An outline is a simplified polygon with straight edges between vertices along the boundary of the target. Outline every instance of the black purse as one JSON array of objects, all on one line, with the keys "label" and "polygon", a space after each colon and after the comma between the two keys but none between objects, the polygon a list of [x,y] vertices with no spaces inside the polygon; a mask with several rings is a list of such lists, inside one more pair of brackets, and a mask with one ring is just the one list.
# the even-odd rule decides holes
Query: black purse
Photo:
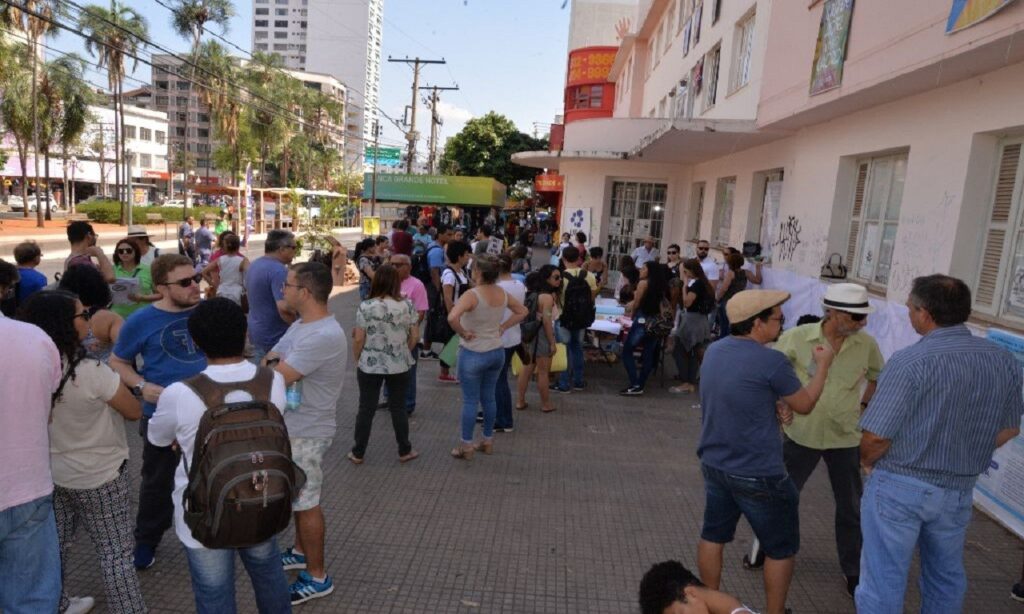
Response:
[{"label": "black purse", "polygon": [[832,253],[825,264],[821,269],[820,277],[827,279],[846,279],[848,271],[847,267],[842,262],[842,256],[838,253]]}]

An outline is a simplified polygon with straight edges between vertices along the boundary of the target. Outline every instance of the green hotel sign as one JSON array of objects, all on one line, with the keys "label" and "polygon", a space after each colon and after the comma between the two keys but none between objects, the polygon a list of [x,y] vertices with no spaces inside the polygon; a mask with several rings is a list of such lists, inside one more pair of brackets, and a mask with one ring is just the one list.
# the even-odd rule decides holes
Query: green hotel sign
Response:
[{"label": "green hotel sign", "polygon": [[[506,187],[494,179],[483,177],[444,176],[393,174],[378,173],[376,180],[376,201],[430,204],[443,204],[473,206],[492,206],[503,207],[506,199]],[[372,173],[365,173],[363,198],[368,199],[373,197],[373,186],[374,182]]]}]

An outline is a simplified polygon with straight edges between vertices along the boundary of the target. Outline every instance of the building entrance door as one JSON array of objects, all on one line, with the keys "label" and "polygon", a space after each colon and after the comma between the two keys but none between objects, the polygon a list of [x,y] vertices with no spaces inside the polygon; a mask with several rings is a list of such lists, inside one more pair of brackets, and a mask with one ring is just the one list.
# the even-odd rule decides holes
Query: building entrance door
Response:
[{"label": "building entrance door", "polygon": [[607,245],[607,264],[609,268],[609,281],[612,288],[616,287],[619,275],[619,266],[622,256],[631,255],[634,249],[642,244],[644,238],[649,235],[653,236],[660,253],[667,193],[667,183],[622,182],[613,182],[612,197]]}]

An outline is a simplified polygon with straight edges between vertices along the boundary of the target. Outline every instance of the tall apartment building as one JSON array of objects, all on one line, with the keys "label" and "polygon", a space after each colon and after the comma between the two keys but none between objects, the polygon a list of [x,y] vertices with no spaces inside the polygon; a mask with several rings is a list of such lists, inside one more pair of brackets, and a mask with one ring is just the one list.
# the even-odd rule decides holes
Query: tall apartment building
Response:
[{"label": "tall apartment building", "polygon": [[361,160],[363,144],[372,140],[372,126],[379,100],[382,46],[383,0],[255,0],[252,32],[253,50],[281,55],[287,68],[330,75],[341,81],[348,90],[349,111],[345,131],[349,137],[348,157],[350,161]]}]

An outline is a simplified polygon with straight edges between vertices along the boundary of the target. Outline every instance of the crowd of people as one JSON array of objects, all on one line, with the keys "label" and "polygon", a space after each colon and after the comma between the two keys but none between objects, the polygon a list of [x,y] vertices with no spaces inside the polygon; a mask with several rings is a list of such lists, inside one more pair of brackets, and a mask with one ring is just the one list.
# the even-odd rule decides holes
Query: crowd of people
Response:
[{"label": "crowd of people", "polygon": [[[286,229],[268,232],[262,256],[250,261],[231,231],[179,233],[179,253],[159,254],[142,226],[132,226],[108,259],[88,222],[69,223],[70,254],[55,285],[36,271],[43,255],[33,242],[16,246],[15,265],[0,260],[0,296],[6,300],[0,333],[11,345],[0,366],[9,412],[0,412],[0,509],[0,607],[6,612],[88,612],[95,600],[69,594],[61,564],[80,524],[94,542],[110,611],[146,611],[137,575],[155,564],[163,535],[171,526],[186,552],[197,612],[234,612],[234,555],[241,556],[261,612],[279,612],[334,592],[325,557],[324,459],[337,437],[337,411],[349,358],[349,339],[327,305],[334,286],[344,284],[344,249],[338,244],[327,261],[296,262],[297,238]],[[620,350],[627,381],[622,396],[641,396],[664,353],[672,353],[679,382],[669,392],[698,395],[703,416],[697,454],[705,486],[704,518],[696,558],[699,577],[674,560],[657,564],[640,583],[642,612],[753,612],[720,589],[724,554],[742,516],[752,526],[761,553],[744,560],[749,569],[763,567],[767,614],[782,614],[800,546],[799,492],[823,459],[835,501],[835,537],[840,572],[860,612],[901,612],[912,553],[920,551],[923,612],[960,612],[966,587],[962,556],[975,482],[996,448],[1017,435],[1024,406],[1021,369],[1009,353],[967,331],[971,292],[961,280],[938,274],[915,279],[907,304],[911,324],[922,340],[884,360],[875,340],[864,330],[872,310],[867,289],[847,282],[829,285],[822,303],[823,316],[784,330],[786,291],[749,288],[764,282],[761,264],[726,248],[724,267],[713,260],[707,241],[696,243],[696,258],[683,258],[679,244],[667,246],[665,262],[649,236],[620,264],[616,295],[628,319]],[[451,457],[461,462],[496,453],[495,434],[513,432],[515,412],[528,410],[531,380],[537,382],[540,412],[556,411],[552,393],[588,393],[584,364],[599,295],[610,285],[605,253],[581,232],[553,246],[551,262],[533,270],[531,228],[506,239],[504,229],[482,225],[469,242],[463,229],[398,220],[390,235],[363,239],[354,249],[360,297],[350,341],[359,394],[348,462],[364,465],[377,409],[389,411],[400,465],[420,457],[409,437],[420,361],[439,361],[437,382],[459,386],[463,404]],[[253,490],[254,499],[225,486],[239,528],[294,524],[294,542],[284,548],[276,534],[218,537],[193,499],[203,485],[217,484],[207,454],[216,459],[221,432],[229,432],[221,468]],[[131,523],[126,421],[137,421],[143,445],[138,505]],[[217,417],[259,409],[263,420],[210,426]],[[252,470],[266,458],[286,461],[285,469]],[[267,506],[269,492],[281,493],[284,508]],[[15,565],[7,552],[37,553]],[[508,375],[518,362],[514,391]]]}]

